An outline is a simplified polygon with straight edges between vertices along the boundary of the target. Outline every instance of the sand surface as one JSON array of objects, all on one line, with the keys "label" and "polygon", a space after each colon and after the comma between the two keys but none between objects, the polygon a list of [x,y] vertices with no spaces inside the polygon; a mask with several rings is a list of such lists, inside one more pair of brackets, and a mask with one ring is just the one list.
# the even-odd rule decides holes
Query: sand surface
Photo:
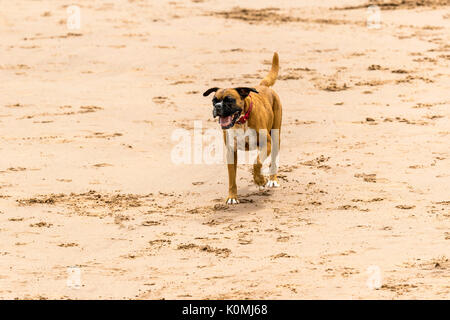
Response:
[{"label": "sand surface", "polygon": [[[367,28],[367,1],[205,1],[76,0],[81,10],[81,29],[71,30],[66,26],[68,1],[19,1],[1,3],[0,21],[0,298],[59,299],[371,299],[450,299],[450,8],[447,1],[407,1],[402,5],[381,5],[381,29]],[[260,192],[252,182],[250,165],[238,166],[238,193],[242,203],[236,206],[225,206],[228,179],[225,164],[174,164],[171,160],[173,131],[181,128],[192,131],[194,120],[201,120],[204,129],[219,128],[211,115],[211,101],[200,94],[209,87],[256,86],[268,71],[273,52],[280,53],[280,75],[274,87],[284,105],[280,163],[281,188]],[[82,287],[67,285],[75,267]],[[373,290],[368,283],[379,270],[381,287]]]}]

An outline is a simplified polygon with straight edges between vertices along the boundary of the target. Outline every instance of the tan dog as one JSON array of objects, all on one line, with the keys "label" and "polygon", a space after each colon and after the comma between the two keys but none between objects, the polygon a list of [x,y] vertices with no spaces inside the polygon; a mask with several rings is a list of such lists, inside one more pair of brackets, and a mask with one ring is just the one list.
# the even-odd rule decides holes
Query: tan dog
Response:
[{"label": "tan dog", "polygon": [[[229,138],[229,134],[232,130],[243,132],[252,131],[256,132],[257,137],[256,141],[259,152],[256,161],[253,166],[253,174],[254,182],[261,187],[278,187],[276,159],[279,151],[280,141],[280,134],[282,119],[282,108],[279,96],[269,87],[275,84],[279,69],[279,58],[277,53],[274,53],[271,70],[265,78],[254,88],[243,87],[222,89],[216,87],[208,89],[203,95],[207,97],[210,93],[215,92],[213,100],[213,114],[214,118],[218,116],[221,127],[224,131],[224,138],[227,150],[229,185],[229,192],[226,204],[234,204],[239,203],[237,196],[236,174],[237,166],[237,151],[238,147],[236,141],[232,144]],[[261,174],[262,162],[269,156],[271,156],[270,171],[270,175],[268,180]],[[249,150],[250,147],[247,139],[245,143],[245,150]],[[266,152],[263,152],[263,147]]]}]

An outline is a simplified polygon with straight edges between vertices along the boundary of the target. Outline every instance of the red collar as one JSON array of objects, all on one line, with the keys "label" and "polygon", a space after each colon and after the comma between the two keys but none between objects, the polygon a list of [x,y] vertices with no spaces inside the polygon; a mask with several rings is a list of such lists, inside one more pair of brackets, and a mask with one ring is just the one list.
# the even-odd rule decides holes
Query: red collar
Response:
[{"label": "red collar", "polygon": [[250,104],[248,109],[244,116],[241,116],[237,121],[237,123],[242,124],[244,124],[248,119],[250,115],[253,105],[252,99],[250,95],[249,94],[250,100]]}]

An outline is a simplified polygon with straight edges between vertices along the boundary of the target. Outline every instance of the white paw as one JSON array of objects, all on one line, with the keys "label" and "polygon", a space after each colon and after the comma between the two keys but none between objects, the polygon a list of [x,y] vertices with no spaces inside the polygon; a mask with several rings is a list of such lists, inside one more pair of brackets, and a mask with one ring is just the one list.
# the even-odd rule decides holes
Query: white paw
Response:
[{"label": "white paw", "polygon": [[226,203],[229,204],[238,204],[239,202],[240,201],[234,198],[229,198]]},{"label": "white paw", "polygon": [[268,180],[267,184],[266,182],[266,187],[273,188],[279,187],[280,185],[277,181],[273,180]]},{"label": "white paw", "polygon": [[260,192],[261,191],[265,189],[265,186],[264,185],[260,185],[259,188]]}]

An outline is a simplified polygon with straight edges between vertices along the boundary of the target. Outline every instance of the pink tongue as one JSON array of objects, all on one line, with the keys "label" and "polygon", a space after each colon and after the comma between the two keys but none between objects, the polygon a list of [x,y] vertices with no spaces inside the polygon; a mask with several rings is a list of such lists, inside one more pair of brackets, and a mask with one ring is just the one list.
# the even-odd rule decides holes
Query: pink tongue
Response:
[{"label": "pink tongue", "polygon": [[219,120],[220,124],[223,126],[229,125],[231,123],[232,117],[233,116],[229,116],[227,117],[220,117]]}]

